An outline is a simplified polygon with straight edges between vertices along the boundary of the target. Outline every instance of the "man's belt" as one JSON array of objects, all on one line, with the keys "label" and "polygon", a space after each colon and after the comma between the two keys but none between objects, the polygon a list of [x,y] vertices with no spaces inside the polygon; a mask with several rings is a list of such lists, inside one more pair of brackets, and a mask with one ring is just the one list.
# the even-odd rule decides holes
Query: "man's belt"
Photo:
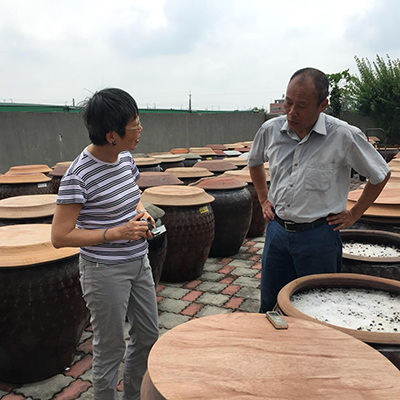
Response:
[{"label": "man's belt", "polygon": [[317,228],[323,225],[328,223],[328,222],[325,217],[320,218],[312,222],[308,223],[296,223],[291,221],[287,221],[282,219],[277,215],[275,213],[274,220],[277,222],[287,231],[290,232],[300,232],[308,230]]}]

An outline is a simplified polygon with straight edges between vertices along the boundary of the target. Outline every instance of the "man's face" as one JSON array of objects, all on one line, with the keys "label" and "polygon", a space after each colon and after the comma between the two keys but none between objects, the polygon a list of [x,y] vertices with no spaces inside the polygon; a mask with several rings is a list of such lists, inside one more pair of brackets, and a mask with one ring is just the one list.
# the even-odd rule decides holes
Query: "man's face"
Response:
[{"label": "man's face", "polygon": [[318,96],[314,84],[310,78],[305,79],[300,76],[295,76],[289,84],[288,86],[284,103],[284,108],[287,115],[287,121],[289,126],[301,139],[305,137],[318,119],[320,113],[326,109],[328,102],[327,98],[320,104],[318,104]]}]

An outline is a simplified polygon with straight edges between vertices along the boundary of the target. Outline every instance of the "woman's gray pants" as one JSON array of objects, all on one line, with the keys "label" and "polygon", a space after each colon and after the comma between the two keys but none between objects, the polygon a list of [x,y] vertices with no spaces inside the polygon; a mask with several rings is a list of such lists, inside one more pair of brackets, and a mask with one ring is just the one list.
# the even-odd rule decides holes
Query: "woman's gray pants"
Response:
[{"label": "woman's gray pants", "polygon": [[[124,383],[124,400],[131,400],[140,399],[140,388],[142,379],[147,367],[148,355],[152,346],[158,338],[158,329],[157,304],[154,283],[148,257],[142,259],[122,264],[101,264],[90,262],[80,257],[80,277],[83,295],[91,315],[91,322],[93,330],[93,361],[92,365],[94,394],[95,400],[118,400],[117,386],[118,382],[118,371],[126,350],[123,379]],[[127,349],[124,334],[124,329],[126,316],[130,325],[129,335],[130,339]]]}]

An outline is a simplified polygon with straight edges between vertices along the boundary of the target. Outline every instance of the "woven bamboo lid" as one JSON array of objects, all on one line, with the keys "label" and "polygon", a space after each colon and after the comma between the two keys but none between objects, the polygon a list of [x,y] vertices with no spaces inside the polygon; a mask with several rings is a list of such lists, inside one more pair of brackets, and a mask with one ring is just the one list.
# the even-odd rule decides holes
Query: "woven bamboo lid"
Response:
[{"label": "woven bamboo lid", "polygon": [[246,187],[247,183],[233,176],[218,176],[220,177],[204,178],[198,181],[190,184],[189,186],[193,186],[200,187],[207,191],[208,190],[225,190],[242,189]]},{"label": "woven bamboo lid", "polygon": [[160,186],[148,188],[144,191],[141,198],[144,201],[160,206],[190,206],[207,204],[214,201],[214,197],[206,193],[202,188],[187,186]]},{"label": "woven bamboo lid", "polygon": [[168,172],[154,172],[148,171],[150,172],[141,172],[140,177],[136,182],[140,189],[145,189],[151,187],[165,185],[182,185],[185,183],[174,175]]},{"label": "woven bamboo lid", "polygon": [[0,177],[0,184],[11,184],[32,183],[40,183],[47,182],[51,181],[51,178],[47,176],[42,173],[18,173],[15,172],[11,173],[7,173],[1,176]]},{"label": "woven bamboo lid", "polygon": [[168,173],[170,173],[174,175],[179,178],[199,178],[212,176],[215,174],[205,168],[191,167],[173,167],[175,168],[170,168],[168,169]]},{"label": "woven bamboo lid", "polygon": [[225,160],[203,160],[205,161],[200,161],[198,162],[194,165],[195,167],[206,168],[215,173],[216,172],[222,172],[230,170],[234,170],[237,169],[237,166],[230,162]]},{"label": "woven bamboo lid", "polygon": [[161,161],[153,157],[137,157],[139,158],[134,158],[134,161],[137,166],[155,165],[159,165]]},{"label": "woven bamboo lid", "polygon": [[51,224],[22,224],[20,225],[12,225],[0,227],[0,267],[11,267],[28,266],[36,264],[59,260],[65,258],[70,257],[79,253],[79,248],[65,248],[57,249],[52,246],[51,241]]},{"label": "woven bamboo lid", "polygon": [[29,195],[10,197],[0,200],[0,218],[9,219],[20,219],[42,217],[54,215],[56,204],[57,194],[37,194],[35,195]]},{"label": "woven bamboo lid", "polygon": [[11,171],[21,173],[46,173],[51,171],[52,170],[48,165],[40,164],[33,164],[31,165],[21,165],[10,167],[9,171]]}]

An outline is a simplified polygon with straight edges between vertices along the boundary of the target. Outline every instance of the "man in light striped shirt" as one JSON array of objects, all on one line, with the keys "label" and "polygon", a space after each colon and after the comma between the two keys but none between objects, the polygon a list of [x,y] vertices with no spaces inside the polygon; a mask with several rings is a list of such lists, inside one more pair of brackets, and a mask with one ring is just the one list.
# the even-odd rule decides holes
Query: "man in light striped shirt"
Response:
[{"label": "man in light striped shirt", "polygon": [[80,270],[83,295],[91,314],[91,322],[94,334],[93,345],[93,387],[96,400],[117,400],[118,369],[125,353],[124,325],[127,316],[130,326],[130,340],[125,357],[124,380],[124,399],[140,399],[140,389],[142,378],[146,370],[149,351],[158,337],[157,306],[153,277],[147,254],[147,238],[153,237],[145,220],[150,220],[154,227],[154,221],[144,208],[140,200],[140,193],[136,182],[140,175],[130,152],[136,149],[142,129],[135,100],[125,91],[118,89],[105,89],[95,93],[86,105],[83,116],[92,143],[74,160],[61,181],[52,228],[52,242],[55,247],[80,247]]}]

